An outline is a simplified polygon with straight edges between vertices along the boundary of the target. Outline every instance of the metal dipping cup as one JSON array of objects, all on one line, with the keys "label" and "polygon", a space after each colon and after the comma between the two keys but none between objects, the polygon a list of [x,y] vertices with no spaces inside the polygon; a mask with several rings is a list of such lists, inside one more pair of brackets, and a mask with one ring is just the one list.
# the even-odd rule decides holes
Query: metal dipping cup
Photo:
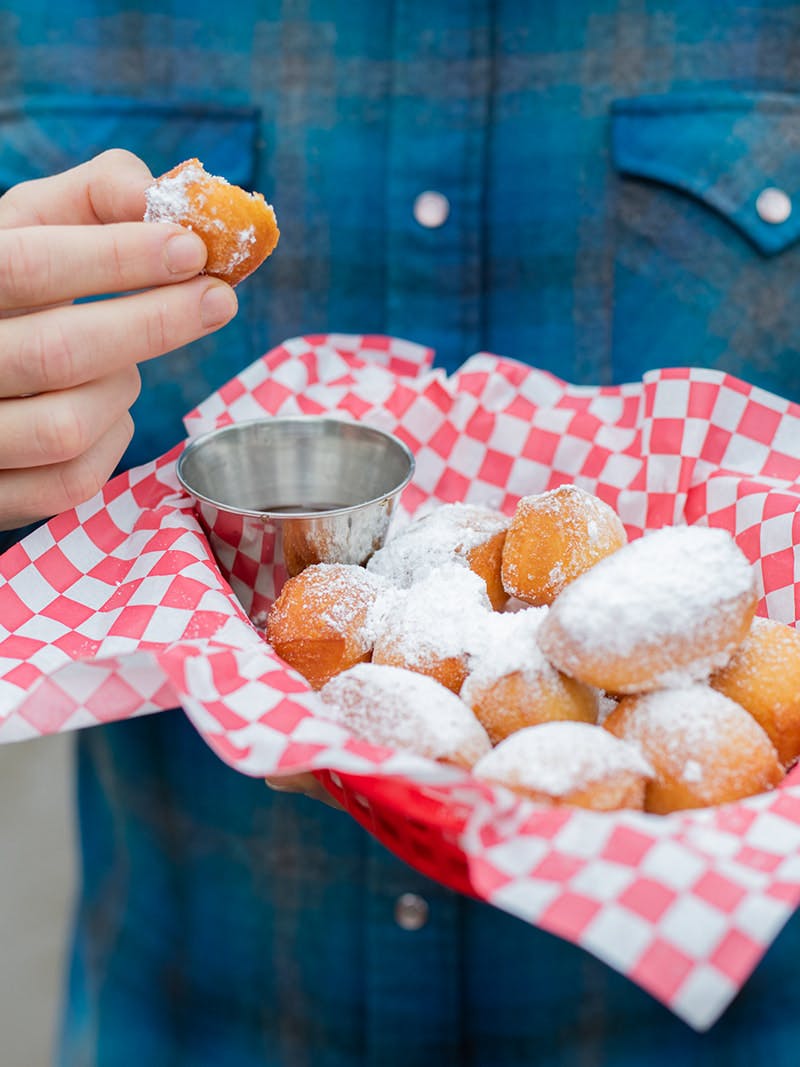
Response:
[{"label": "metal dipping cup", "polygon": [[218,565],[251,620],[261,627],[271,604],[287,579],[315,562],[362,564],[384,543],[396,502],[414,472],[414,457],[405,444],[387,432],[350,421],[318,416],[269,417],[233,424],[198,437],[187,446],[177,461],[177,479],[195,501],[195,510]]}]

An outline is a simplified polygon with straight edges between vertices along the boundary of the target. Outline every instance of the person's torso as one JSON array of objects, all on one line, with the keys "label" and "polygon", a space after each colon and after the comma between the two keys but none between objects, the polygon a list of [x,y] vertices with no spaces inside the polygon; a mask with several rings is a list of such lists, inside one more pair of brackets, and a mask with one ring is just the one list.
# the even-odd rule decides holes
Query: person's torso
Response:
[{"label": "person's torso", "polygon": [[[181,415],[271,345],[299,332],[387,332],[432,345],[449,369],[480,348],[522,359],[579,382],[623,381],[659,365],[693,363],[723,368],[799,400],[800,208],[781,220],[786,198],[758,199],[766,188],[800,197],[800,6],[781,4],[614,3],[262,0],[225,9],[217,2],[55,3],[13,0],[0,10],[0,187],[70,166],[113,144],[131,148],[158,172],[193,154],[230,180],[263,191],[276,207],[283,237],[273,258],[240,288],[241,314],[221,334],[146,366],[131,462],[148,460],[181,438]],[[639,991],[584,953],[423,881],[335,814],[239,778],[203,749],[187,722],[168,714],[84,735],[81,740],[84,884],[63,1062],[114,1064],[414,1064],[636,1067],[642,1063],[789,1064],[796,1056],[797,922],[709,1038],[697,1038]],[[431,913],[420,929],[404,929],[394,914],[406,891],[426,898]]]},{"label": "person's torso", "polygon": [[628,380],[657,365],[696,364],[719,367],[798,400],[800,373],[796,339],[800,325],[800,210],[790,203],[800,192],[800,7],[766,2],[748,5],[497,2],[375,4],[354,0],[316,4],[263,2],[237,5],[228,19],[217,4],[140,4],[101,15],[94,4],[53,5],[40,2],[0,16],[0,37],[7,49],[0,82],[0,185],[69,165],[113,144],[131,147],[157,172],[192,154],[233,181],[261,189],[276,206],[283,237],[273,259],[240,289],[242,309],[237,322],[217,337],[145,368],[146,387],[159,402],[139,405],[139,435],[130,459],[140,461],[171,445],[180,435],[179,415],[268,347],[299,332],[385,332],[430,344],[449,370],[480,348],[531,362],[579,383]]}]

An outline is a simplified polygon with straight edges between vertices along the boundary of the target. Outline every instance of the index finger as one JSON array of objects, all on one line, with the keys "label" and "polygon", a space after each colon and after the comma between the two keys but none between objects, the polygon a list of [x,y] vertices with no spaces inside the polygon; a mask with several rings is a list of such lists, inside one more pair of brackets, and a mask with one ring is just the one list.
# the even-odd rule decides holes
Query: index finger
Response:
[{"label": "index finger", "polygon": [[237,305],[235,292],[223,282],[207,277],[196,278],[114,298],[50,308],[0,320],[0,396],[15,397],[70,388],[166,353],[220,328],[234,316]]},{"label": "index finger", "polygon": [[175,224],[138,222],[113,224],[101,227],[74,226],[22,227],[0,232],[0,312],[49,306],[82,297],[141,289],[186,279],[204,268],[207,251],[200,237]]},{"label": "index finger", "polygon": [[39,225],[93,225],[113,222],[142,221],[145,210],[145,190],[152,181],[152,175],[145,163],[132,153],[119,149],[111,149],[76,167],[53,176],[20,183],[0,198],[0,228]]}]

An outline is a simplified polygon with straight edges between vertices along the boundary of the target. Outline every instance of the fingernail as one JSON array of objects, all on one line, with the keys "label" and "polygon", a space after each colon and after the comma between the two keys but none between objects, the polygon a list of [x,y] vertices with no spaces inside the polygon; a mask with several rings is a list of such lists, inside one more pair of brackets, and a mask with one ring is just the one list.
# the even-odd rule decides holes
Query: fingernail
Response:
[{"label": "fingernail", "polygon": [[164,246],[164,257],[167,268],[172,274],[182,274],[200,271],[205,264],[207,254],[205,246],[201,238],[194,234],[186,233],[171,237]]},{"label": "fingernail", "polygon": [[201,299],[200,309],[202,325],[206,328],[211,328],[223,325],[235,315],[238,308],[237,299],[232,289],[227,285],[223,283],[210,286],[205,292]]}]

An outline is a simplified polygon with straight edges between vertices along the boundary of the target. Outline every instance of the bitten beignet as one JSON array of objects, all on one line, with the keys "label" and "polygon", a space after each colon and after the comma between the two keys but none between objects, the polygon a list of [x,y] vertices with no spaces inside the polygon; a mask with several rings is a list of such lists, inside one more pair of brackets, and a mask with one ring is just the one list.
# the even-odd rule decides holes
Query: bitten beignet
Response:
[{"label": "bitten beignet", "polygon": [[144,221],[177,223],[195,232],[203,239],[208,251],[205,273],[235,286],[256,269],[271,254],[278,242],[279,234],[274,210],[260,193],[249,193],[221,177],[207,173],[198,159],[192,157],[154,180],[145,192],[146,210]]}]

